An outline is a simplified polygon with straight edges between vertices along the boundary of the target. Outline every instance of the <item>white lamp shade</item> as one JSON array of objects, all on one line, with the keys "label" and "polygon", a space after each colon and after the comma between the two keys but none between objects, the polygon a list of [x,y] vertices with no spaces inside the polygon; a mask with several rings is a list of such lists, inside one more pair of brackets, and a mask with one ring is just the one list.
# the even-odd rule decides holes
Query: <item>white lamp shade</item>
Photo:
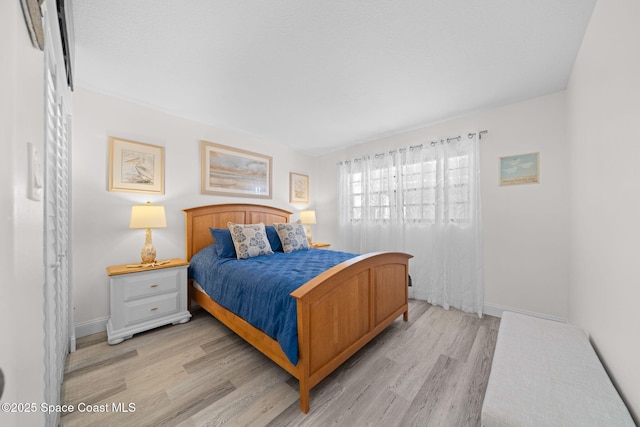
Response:
[{"label": "white lamp shade", "polygon": [[130,224],[129,228],[163,228],[167,227],[164,206],[158,205],[151,205],[149,201],[146,205],[133,205],[131,211]]},{"label": "white lamp shade", "polygon": [[305,210],[300,212],[300,219],[302,224],[316,224],[316,215],[314,210]]}]

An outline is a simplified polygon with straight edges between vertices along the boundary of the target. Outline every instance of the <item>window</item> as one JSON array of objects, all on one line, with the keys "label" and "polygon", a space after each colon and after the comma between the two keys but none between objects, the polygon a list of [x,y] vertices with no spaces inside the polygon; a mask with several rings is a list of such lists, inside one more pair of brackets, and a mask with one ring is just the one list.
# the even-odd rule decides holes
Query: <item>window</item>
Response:
[{"label": "window", "polygon": [[468,223],[470,220],[470,187],[469,182],[470,178],[469,155],[453,157],[448,159],[448,179],[446,180],[448,184],[448,213],[446,221],[453,223]]},{"label": "window", "polygon": [[435,222],[436,218],[436,183],[437,165],[435,160],[431,160],[412,164],[407,164],[402,167],[403,173],[404,189],[403,193],[404,197],[404,217],[407,221],[420,222]]},{"label": "window", "polygon": [[390,220],[391,216],[391,204],[395,197],[395,179],[396,177],[395,168],[391,169],[374,169],[364,178],[365,175],[361,172],[355,172],[350,174],[351,202],[351,218],[356,221],[363,219],[363,207],[367,206],[368,217],[373,220],[378,221]]},{"label": "window", "polygon": [[401,156],[396,159],[403,164],[398,167],[391,165],[377,165],[367,172],[366,160],[361,160],[364,164],[348,173],[348,184],[350,212],[350,220],[355,221],[368,220],[376,222],[392,221],[396,206],[402,207],[402,217],[397,219],[401,222],[450,223],[465,223],[470,220],[469,157],[466,153],[441,160],[428,159],[411,162]]}]

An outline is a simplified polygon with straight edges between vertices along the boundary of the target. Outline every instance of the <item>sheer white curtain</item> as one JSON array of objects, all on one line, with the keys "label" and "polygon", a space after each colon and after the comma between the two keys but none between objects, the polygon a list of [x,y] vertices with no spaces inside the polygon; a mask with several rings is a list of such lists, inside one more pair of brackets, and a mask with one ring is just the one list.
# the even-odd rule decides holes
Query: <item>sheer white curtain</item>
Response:
[{"label": "sheer white curtain", "polygon": [[420,146],[367,156],[339,164],[339,229],[342,247],[346,250],[359,253],[385,250],[402,251],[415,255],[410,262],[413,297],[447,308],[453,307],[482,316],[483,300],[483,272],[478,143],[478,133],[471,133],[460,137],[446,138]]}]

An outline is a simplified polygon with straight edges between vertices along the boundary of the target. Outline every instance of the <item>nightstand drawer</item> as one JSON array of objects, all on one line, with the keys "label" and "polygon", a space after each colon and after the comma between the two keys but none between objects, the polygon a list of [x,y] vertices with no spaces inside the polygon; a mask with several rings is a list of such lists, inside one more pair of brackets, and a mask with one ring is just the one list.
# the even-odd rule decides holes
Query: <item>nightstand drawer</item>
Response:
[{"label": "nightstand drawer", "polygon": [[124,296],[124,301],[128,301],[139,298],[151,296],[172,291],[178,291],[180,284],[179,270],[165,270],[126,278],[123,284]]},{"label": "nightstand drawer", "polygon": [[150,298],[125,303],[123,315],[124,327],[162,317],[179,312],[179,293],[175,292],[160,295]]}]

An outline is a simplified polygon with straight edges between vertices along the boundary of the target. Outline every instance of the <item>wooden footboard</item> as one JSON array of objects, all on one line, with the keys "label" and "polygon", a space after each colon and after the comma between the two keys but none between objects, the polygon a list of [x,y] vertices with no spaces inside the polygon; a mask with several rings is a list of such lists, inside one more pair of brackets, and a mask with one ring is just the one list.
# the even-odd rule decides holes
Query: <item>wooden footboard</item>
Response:
[{"label": "wooden footboard", "polygon": [[402,314],[406,322],[408,313],[408,261],[412,256],[407,254],[387,252],[362,255],[340,264],[311,280],[291,294],[297,300],[299,348],[300,355],[298,379],[300,383],[300,409],[306,413],[309,409],[309,390],[360,349]]},{"label": "wooden footboard", "polygon": [[[317,384],[401,315],[408,320],[408,260],[413,256],[396,252],[381,252],[358,256],[333,267],[306,283],[291,294],[297,301],[299,360],[297,365],[291,364],[278,343],[264,333],[210,299],[207,295],[191,286],[190,295],[198,304],[296,378],[300,384],[300,408],[305,413],[309,411],[309,391]],[[290,212],[266,206],[237,204],[205,206],[186,210],[187,259],[204,247],[212,243],[209,228],[225,228],[228,221],[243,223],[263,222],[268,225],[277,222],[288,222]]]}]

